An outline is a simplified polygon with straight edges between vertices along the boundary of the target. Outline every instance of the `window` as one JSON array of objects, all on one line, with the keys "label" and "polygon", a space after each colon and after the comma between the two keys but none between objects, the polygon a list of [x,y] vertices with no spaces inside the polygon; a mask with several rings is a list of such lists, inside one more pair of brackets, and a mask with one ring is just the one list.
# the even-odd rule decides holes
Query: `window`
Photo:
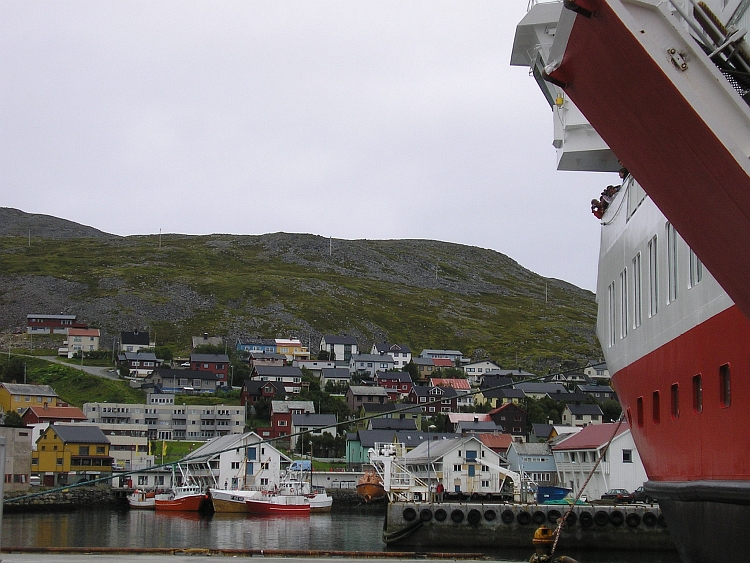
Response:
[{"label": "window", "polygon": [[702,262],[700,260],[695,254],[692,249],[690,249],[689,256],[689,265],[690,269],[689,276],[689,283],[691,288],[698,284],[702,280],[703,270]]},{"label": "window", "polygon": [[620,336],[621,339],[627,337],[628,325],[628,285],[627,268],[620,273],[620,311],[621,309]]},{"label": "window", "polygon": [[720,386],[720,403],[723,408],[729,407],[731,403],[731,391],[730,368],[729,364],[725,364],[719,367],[720,376],[719,380]]},{"label": "window", "polygon": [[459,464],[454,464],[453,469],[454,472],[460,472],[461,470],[461,465]]},{"label": "window", "polygon": [[676,383],[671,385],[671,415],[673,420],[677,420],[679,417],[679,384]]},{"label": "window", "polygon": [[622,452],[622,459],[623,463],[633,463],[632,450],[628,449],[623,449]]},{"label": "window", "polygon": [[633,316],[633,328],[636,329],[642,324],[642,299],[641,262],[641,256],[639,252],[633,259],[632,266],[633,292],[634,299]]},{"label": "window", "polygon": [[668,271],[668,304],[677,299],[678,295],[678,259],[677,252],[678,248],[677,243],[677,233],[672,224],[668,222],[667,227],[667,249]]},{"label": "window", "polygon": [[703,408],[702,385],[702,376],[698,374],[692,377],[693,399],[693,409],[695,413],[701,413]]},{"label": "window", "polygon": [[137,479],[137,484],[140,486],[144,486],[148,485],[148,476],[139,475]]},{"label": "window", "polygon": [[613,281],[608,288],[608,302],[609,318],[608,322],[609,334],[609,341],[608,346],[610,347],[614,346],[615,342],[615,328],[616,324],[615,315],[615,284]]},{"label": "window", "polygon": [[637,397],[637,423],[639,427],[644,427],[643,397]]},{"label": "window", "polygon": [[89,446],[79,446],[79,455],[84,456],[85,454],[85,456],[89,455]]},{"label": "window", "polygon": [[657,238],[655,235],[648,243],[649,265],[649,317],[655,316],[658,312],[658,275]]},{"label": "window", "polygon": [[658,390],[653,392],[652,399],[652,417],[654,424],[660,424],[660,394]]}]

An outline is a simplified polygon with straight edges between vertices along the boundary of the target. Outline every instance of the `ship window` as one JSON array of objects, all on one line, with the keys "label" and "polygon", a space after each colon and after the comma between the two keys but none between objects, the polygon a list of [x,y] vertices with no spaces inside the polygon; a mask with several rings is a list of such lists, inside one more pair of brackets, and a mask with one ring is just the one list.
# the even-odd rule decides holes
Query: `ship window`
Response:
[{"label": "ship window", "polygon": [[648,242],[649,264],[649,297],[650,301],[649,310],[649,317],[652,317],[656,315],[658,311],[658,273],[657,250],[657,237],[655,236]]},{"label": "ship window", "polygon": [[644,416],[643,397],[637,397],[637,421],[638,427],[644,427]]},{"label": "ship window", "polygon": [[667,249],[668,271],[668,304],[677,299],[678,295],[678,270],[677,241],[678,237],[673,225],[670,223],[667,224]]},{"label": "ship window", "polygon": [[632,268],[634,304],[633,317],[633,329],[638,328],[642,322],[642,300],[641,265],[641,255],[639,252],[633,259]]},{"label": "ship window", "polygon": [[671,415],[673,420],[677,420],[679,417],[679,384],[676,383],[671,385]]},{"label": "ship window", "polygon": [[621,313],[620,334],[620,338],[624,338],[627,336],[628,326],[628,303],[627,272],[627,268],[620,273],[620,303]]},{"label": "ship window", "polygon": [[725,364],[719,367],[720,377],[720,388],[721,406],[724,408],[729,407],[731,403],[731,391],[730,368],[729,364]]},{"label": "ship window", "polygon": [[660,395],[659,391],[654,391],[652,396],[653,404],[652,406],[653,410],[652,416],[654,424],[660,424]]},{"label": "ship window", "polygon": [[608,324],[609,332],[609,347],[612,347],[615,343],[615,328],[616,324],[615,315],[616,308],[615,301],[615,284],[613,281],[609,286],[608,290],[609,306],[609,320]]},{"label": "ship window", "polygon": [[694,250],[690,249],[689,256],[690,265],[689,282],[691,288],[698,284],[702,280],[703,272],[703,266],[700,260],[693,251]]},{"label": "ship window", "polygon": [[702,385],[702,377],[699,373],[698,375],[693,376],[692,383],[693,381],[693,406],[694,412],[698,413],[702,412],[703,408]]}]

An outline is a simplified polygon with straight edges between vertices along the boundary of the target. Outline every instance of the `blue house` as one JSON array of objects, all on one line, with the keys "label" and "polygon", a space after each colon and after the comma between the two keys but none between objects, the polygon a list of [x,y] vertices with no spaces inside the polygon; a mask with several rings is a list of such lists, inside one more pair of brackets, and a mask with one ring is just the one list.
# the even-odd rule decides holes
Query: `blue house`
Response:
[{"label": "blue house", "polygon": [[249,338],[239,339],[237,341],[236,349],[241,352],[245,352],[249,353],[256,352],[268,354],[276,354],[277,350],[275,340],[271,339]]},{"label": "blue house", "polygon": [[513,442],[508,449],[507,456],[508,465],[511,470],[521,474],[523,479],[528,479],[541,486],[557,486],[557,469],[553,453],[548,443],[520,442]]}]

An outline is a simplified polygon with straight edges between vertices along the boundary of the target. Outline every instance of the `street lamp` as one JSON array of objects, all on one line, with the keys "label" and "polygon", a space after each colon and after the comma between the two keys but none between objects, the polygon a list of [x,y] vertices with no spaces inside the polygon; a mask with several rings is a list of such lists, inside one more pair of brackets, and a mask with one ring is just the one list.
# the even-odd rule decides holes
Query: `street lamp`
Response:
[{"label": "street lamp", "polygon": [[431,467],[430,444],[431,438],[430,431],[436,429],[436,425],[429,425],[427,430],[428,440],[427,450],[428,468],[428,498],[431,503],[433,499],[432,497],[431,478]]}]

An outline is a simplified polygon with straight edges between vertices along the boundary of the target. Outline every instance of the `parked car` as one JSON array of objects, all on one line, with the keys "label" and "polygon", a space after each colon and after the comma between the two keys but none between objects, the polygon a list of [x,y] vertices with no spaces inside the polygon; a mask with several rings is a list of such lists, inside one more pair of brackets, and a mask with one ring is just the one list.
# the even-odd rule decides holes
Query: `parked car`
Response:
[{"label": "parked car", "polygon": [[184,362],[179,365],[184,368],[189,368],[191,364],[189,363],[191,362]]},{"label": "parked car", "polygon": [[625,489],[615,488],[617,489],[609,489],[606,493],[602,495],[601,500],[612,501],[616,503],[634,503],[634,498],[633,493],[631,493]]},{"label": "parked car", "polygon": [[635,503],[636,502],[643,502],[649,504],[653,503],[658,502],[658,499],[646,493],[643,486],[639,486],[633,493]]}]

